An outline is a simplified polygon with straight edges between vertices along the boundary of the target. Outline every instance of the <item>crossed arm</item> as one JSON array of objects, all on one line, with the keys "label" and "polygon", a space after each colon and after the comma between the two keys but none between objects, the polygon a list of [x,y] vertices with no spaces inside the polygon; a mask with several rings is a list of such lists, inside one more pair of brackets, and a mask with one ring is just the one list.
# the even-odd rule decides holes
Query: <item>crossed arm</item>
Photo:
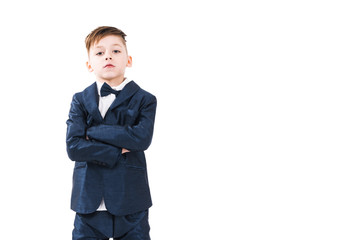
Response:
[{"label": "crossed arm", "polygon": [[108,125],[102,124],[95,126],[89,127],[86,122],[86,116],[84,108],[75,95],[74,95],[69,115],[66,139],[67,147],[67,151],[70,159],[74,161],[87,161],[94,162],[111,167],[113,167],[122,156],[122,154],[131,151],[144,151],[149,147],[152,138],[155,115],[156,107],[156,98],[154,97],[145,102],[140,111],[138,124],[131,126]]},{"label": "crossed arm", "polygon": [[122,148],[122,152],[137,151],[144,151],[150,146],[152,138],[154,125],[155,115],[157,102],[155,97],[153,96],[145,100],[142,106],[139,111],[138,121],[137,121],[136,125],[127,125],[123,126],[117,125],[108,125],[102,124],[88,128],[86,133],[89,139],[93,139],[119,148]]},{"label": "crossed arm", "polygon": [[[130,151],[124,148],[122,148],[122,154],[129,152],[130,152]],[[88,136],[86,134],[86,140],[90,140]]]},{"label": "crossed arm", "polygon": [[74,161],[85,162],[92,162],[111,167],[113,167],[122,156],[122,149],[117,147],[112,146],[95,140],[90,140],[92,141],[86,139],[86,131],[87,127],[85,111],[82,105],[78,100],[76,95],[74,95],[71,105],[69,116],[69,118],[67,121],[67,131],[66,138],[67,150],[69,158]]}]

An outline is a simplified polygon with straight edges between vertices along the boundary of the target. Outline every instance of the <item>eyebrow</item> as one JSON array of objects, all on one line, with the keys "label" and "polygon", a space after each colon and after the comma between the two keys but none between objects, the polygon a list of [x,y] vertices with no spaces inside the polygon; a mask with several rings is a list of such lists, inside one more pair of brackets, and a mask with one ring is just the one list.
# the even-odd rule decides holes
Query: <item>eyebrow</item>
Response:
[{"label": "eyebrow", "polygon": [[[114,44],[111,46],[117,46],[122,48],[123,47],[119,44]],[[97,46],[94,48],[103,48],[103,46]]]}]

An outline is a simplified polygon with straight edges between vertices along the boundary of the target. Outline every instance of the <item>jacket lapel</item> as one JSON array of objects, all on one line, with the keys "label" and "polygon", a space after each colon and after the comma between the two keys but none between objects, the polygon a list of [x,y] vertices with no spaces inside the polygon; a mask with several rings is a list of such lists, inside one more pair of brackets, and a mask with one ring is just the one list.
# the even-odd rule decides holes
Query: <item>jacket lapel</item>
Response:
[{"label": "jacket lapel", "polygon": [[134,95],[140,88],[134,81],[130,81],[123,89],[114,101],[110,107],[108,111],[110,111],[115,108],[119,106],[119,105],[130,97]]},{"label": "jacket lapel", "polygon": [[85,107],[91,116],[98,122],[102,122],[104,120],[103,119],[99,111],[98,106],[99,99],[96,82],[94,82],[94,83],[84,90],[84,97],[83,102],[85,106]]}]

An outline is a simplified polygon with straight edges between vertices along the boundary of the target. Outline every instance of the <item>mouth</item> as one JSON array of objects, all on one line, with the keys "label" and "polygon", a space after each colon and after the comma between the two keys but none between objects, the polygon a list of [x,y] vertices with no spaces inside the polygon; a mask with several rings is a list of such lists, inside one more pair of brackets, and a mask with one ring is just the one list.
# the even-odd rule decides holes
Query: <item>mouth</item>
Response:
[{"label": "mouth", "polygon": [[111,68],[115,67],[115,66],[111,64],[108,64],[103,67],[105,68]]}]

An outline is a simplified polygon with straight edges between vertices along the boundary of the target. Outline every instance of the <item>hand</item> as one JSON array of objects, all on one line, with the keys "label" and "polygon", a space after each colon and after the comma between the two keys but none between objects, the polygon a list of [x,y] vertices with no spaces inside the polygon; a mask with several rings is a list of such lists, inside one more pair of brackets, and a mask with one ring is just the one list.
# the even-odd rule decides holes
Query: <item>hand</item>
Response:
[{"label": "hand", "polygon": [[124,148],[122,148],[122,154],[129,152],[130,152],[130,151]]}]

